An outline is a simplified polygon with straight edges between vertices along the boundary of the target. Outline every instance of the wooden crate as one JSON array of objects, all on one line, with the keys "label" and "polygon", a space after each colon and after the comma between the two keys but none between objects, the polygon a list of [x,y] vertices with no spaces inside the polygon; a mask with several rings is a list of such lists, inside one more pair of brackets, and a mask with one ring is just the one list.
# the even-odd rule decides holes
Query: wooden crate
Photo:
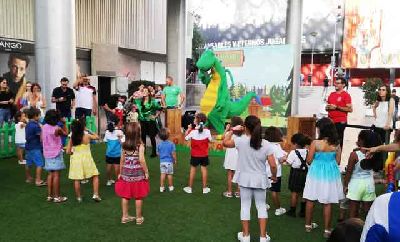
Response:
[{"label": "wooden crate", "polygon": [[248,111],[249,115],[253,115],[259,117],[263,116],[262,115],[262,106],[261,106],[257,104],[250,104],[248,107]]},{"label": "wooden crate", "polygon": [[176,134],[172,134],[172,132],[169,137],[169,140],[174,143],[177,144],[183,145],[187,145],[187,141],[186,143],[184,139],[184,134],[180,133]]},{"label": "wooden crate", "polygon": [[292,117],[288,117],[288,126],[287,130],[286,143],[288,144],[292,143],[290,141],[292,136],[297,133],[301,133],[308,136],[312,139],[316,139],[316,118],[312,117],[302,117],[294,116]]},{"label": "wooden crate", "polygon": [[166,126],[170,131],[171,134],[181,134],[181,125],[182,113],[181,109],[167,109],[166,112]]}]

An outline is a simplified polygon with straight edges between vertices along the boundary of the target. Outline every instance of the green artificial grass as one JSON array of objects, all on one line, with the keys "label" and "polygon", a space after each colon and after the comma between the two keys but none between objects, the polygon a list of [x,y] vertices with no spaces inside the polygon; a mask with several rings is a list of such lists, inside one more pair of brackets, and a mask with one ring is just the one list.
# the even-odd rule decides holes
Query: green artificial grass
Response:
[{"label": "green artificial grass", "polygon": [[[96,203],[91,200],[92,191],[91,183],[81,185],[84,197],[83,203],[78,203],[75,199],[72,181],[67,179],[67,169],[61,173],[61,192],[69,198],[67,202],[60,204],[46,202],[47,191],[45,187],[38,187],[24,182],[24,167],[17,164],[16,158],[4,159],[0,160],[0,241],[157,241],[236,241],[237,232],[241,230],[240,217],[240,200],[235,198],[227,199],[220,194],[226,189],[226,174],[223,168],[223,157],[210,157],[209,176],[209,185],[212,192],[203,196],[201,189],[200,172],[199,168],[192,194],[186,194],[181,190],[187,183],[189,167],[189,153],[182,151],[178,152],[178,163],[175,169],[174,181],[175,191],[159,193],[159,162],[157,158],[149,158],[147,153],[146,159],[150,172],[151,192],[144,202],[143,212],[145,219],[144,224],[139,226],[133,223],[120,224],[121,215],[120,198],[115,195],[114,188],[105,186],[106,181],[104,156],[105,152],[105,144],[97,144],[92,147],[92,153],[101,174],[100,194],[103,199],[101,203]],[[321,205],[317,205],[314,213],[315,221],[321,226],[311,233],[304,233],[304,218],[292,218],[285,215],[278,217],[274,215],[274,210],[269,210],[268,232],[274,241],[325,241],[322,236],[323,232],[322,214]],[[284,207],[289,208],[289,192],[287,188],[288,168],[284,167],[283,172],[281,200]],[[256,210],[253,202],[251,226],[252,241],[258,241],[258,227]],[[130,202],[131,215],[135,215],[134,201]],[[338,211],[335,205],[332,221],[336,221]],[[65,156],[65,164],[69,165],[69,158]],[[47,175],[43,174],[43,180]]]}]

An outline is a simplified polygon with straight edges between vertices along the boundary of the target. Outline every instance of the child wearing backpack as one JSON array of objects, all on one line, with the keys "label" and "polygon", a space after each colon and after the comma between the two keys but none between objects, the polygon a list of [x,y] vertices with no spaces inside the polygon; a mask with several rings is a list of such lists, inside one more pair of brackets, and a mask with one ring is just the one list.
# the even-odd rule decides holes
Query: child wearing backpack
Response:
[{"label": "child wearing backpack", "polygon": [[[296,211],[299,195],[302,195],[304,188],[307,174],[308,170],[308,166],[306,160],[308,154],[308,150],[306,149],[306,145],[310,145],[311,141],[308,137],[300,133],[295,133],[291,138],[291,143],[294,145],[295,149],[290,152],[287,158],[286,162],[291,166],[288,184],[289,190],[291,191],[291,195],[290,208],[286,215],[293,217],[296,217]],[[304,218],[305,214],[305,202],[306,201],[302,200],[301,205],[299,216]]]}]

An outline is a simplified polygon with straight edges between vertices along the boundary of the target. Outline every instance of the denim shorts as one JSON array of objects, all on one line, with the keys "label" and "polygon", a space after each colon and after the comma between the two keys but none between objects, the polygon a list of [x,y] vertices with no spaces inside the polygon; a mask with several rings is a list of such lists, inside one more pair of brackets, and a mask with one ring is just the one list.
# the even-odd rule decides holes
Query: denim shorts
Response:
[{"label": "denim shorts", "polygon": [[42,154],[42,150],[40,149],[36,149],[32,150],[26,150],[25,158],[26,160],[26,165],[29,167],[33,165],[34,165],[37,167],[44,167],[44,159]]},{"label": "denim shorts", "polygon": [[48,171],[57,171],[65,169],[65,166],[63,158],[63,152],[61,151],[58,156],[57,156],[53,158],[45,158],[45,165],[44,169]]},{"label": "denim shorts", "polygon": [[174,173],[174,169],[173,164],[172,162],[161,162],[160,165],[160,170],[161,174],[173,175],[172,174]]},{"label": "denim shorts", "polygon": [[16,147],[18,148],[25,149],[25,143],[15,143]]}]

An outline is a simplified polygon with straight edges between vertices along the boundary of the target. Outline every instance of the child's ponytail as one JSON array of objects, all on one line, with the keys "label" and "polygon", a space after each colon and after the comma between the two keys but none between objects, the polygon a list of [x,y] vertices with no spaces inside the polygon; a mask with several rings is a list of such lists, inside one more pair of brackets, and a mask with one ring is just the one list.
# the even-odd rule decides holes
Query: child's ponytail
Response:
[{"label": "child's ponytail", "polygon": [[199,133],[202,133],[204,129],[205,124],[207,120],[207,116],[203,113],[200,113],[196,114],[196,119],[199,127],[198,130]]},{"label": "child's ponytail", "polygon": [[250,131],[251,136],[250,141],[250,146],[255,149],[257,150],[261,148],[262,138],[261,133],[262,131],[261,122],[259,118],[255,116],[251,115],[247,117],[246,118],[244,124],[246,128]]},{"label": "child's ponytail", "polygon": [[203,122],[201,122],[200,121],[199,126],[198,132],[201,133],[203,132],[204,126]]}]

